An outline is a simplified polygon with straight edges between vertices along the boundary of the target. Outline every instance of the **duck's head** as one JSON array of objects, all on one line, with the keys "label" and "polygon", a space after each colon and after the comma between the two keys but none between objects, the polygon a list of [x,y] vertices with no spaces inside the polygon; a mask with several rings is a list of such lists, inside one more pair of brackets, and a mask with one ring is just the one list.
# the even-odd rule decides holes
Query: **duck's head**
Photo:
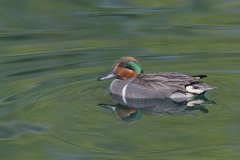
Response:
[{"label": "duck's head", "polygon": [[123,80],[125,80],[129,78],[135,77],[139,74],[144,72],[143,71],[138,60],[133,57],[123,57],[119,59],[118,58],[114,64],[111,71],[108,73],[100,77],[98,80],[104,80],[112,78],[117,78]]}]

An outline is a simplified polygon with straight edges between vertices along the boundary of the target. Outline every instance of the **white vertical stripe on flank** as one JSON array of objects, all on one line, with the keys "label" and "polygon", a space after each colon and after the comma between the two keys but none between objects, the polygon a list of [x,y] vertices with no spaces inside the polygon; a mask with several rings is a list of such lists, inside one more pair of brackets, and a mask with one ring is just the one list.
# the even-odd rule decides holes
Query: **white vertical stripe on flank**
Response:
[{"label": "white vertical stripe on flank", "polygon": [[126,98],[126,89],[128,85],[127,83],[123,88],[122,91],[122,98],[125,104],[126,103],[127,105]]}]

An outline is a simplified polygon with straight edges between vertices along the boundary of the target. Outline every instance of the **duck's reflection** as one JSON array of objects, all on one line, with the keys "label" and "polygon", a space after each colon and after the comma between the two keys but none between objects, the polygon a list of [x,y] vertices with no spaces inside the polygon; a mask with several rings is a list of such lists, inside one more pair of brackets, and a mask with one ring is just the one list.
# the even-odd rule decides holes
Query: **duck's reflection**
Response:
[{"label": "duck's reflection", "polygon": [[124,99],[120,96],[118,95],[110,94],[111,97],[114,104],[105,104],[103,103],[99,104],[101,107],[109,109],[113,112],[116,117],[122,121],[127,122],[133,122],[139,119],[144,112],[144,114],[161,115],[170,115],[185,114],[189,114],[194,115],[193,112],[195,110],[199,110],[204,113],[208,113],[208,109],[204,107],[207,104],[214,104],[214,102],[207,99],[206,97],[202,96],[193,98],[185,99],[181,99],[173,100],[168,98],[162,99],[136,99],[128,98]]}]

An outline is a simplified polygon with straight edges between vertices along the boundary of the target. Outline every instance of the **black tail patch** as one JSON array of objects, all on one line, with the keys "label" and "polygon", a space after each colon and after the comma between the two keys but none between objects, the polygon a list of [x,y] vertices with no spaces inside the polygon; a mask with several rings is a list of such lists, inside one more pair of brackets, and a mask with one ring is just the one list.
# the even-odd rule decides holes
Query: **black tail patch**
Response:
[{"label": "black tail patch", "polygon": [[207,77],[207,75],[195,75],[191,77],[199,77],[201,79]]}]

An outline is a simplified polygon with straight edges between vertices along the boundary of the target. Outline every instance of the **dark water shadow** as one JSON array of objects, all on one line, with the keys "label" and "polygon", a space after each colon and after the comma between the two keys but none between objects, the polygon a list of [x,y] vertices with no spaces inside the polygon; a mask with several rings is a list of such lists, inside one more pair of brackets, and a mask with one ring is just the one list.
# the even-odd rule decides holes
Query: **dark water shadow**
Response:
[{"label": "dark water shadow", "polygon": [[131,123],[129,122],[134,122],[141,118],[142,114],[159,115],[184,115],[188,114],[190,115],[194,115],[194,111],[197,110],[201,111],[203,113],[207,113],[210,111],[204,106],[212,104],[217,104],[213,101],[209,100],[204,96],[200,96],[192,98],[185,99],[181,99],[173,100],[169,98],[160,99],[138,99],[128,98],[124,99],[120,96],[111,94],[110,96],[113,102],[113,104],[100,103],[99,106],[108,109],[112,111],[115,117],[124,122]]}]

